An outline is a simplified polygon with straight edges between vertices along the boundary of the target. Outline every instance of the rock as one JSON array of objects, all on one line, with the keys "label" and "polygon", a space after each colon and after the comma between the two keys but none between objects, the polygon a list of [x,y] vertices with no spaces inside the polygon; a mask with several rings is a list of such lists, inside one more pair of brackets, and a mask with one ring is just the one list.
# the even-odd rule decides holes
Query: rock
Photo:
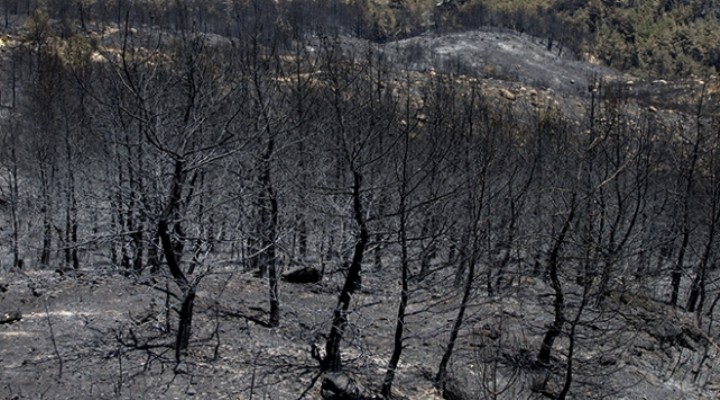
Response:
[{"label": "rock", "polygon": [[481,337],[488,338],[494,341],[500,338],[501,334],[499,330],[495,327],[488,325],[490,324],[485,324],[481,329],[477,329],[473,330],[473,335]]},{"label": "rock", "polygon": [[462,384],[459,380],[449,377],[442,389],[442,395],[443,399],[448,400],[471,400],[477,397],[467,391],[467,385]]},{"label": "rock", "polygon": [[344,374],[329,374],[322,378],[321,393],[323,399],[330,400],[356,399],[359,395],[359,391],[354,382],[350,377]]},{"label": "rock", "polygon": [[318,269],[310,267],[304,267],[286,273],[282,276],[285,281],[289,283],[301,284],[312,283],[319,283],[322,279],[322,274]]},{"label": "rock", "polygon": [[547,376],[542,378],[537,378],[532,382],[531,389],[532,392],[537,393],[551,399],[556,399],[560,391],[558,385],[555,381],[550,379]]},{"label": "rock", "polygon": [[657,113],[658,111],[658,109],[657,108],[653,106],[649,106],[648,110],[652,113]]},{"label": "rock", "polygon": [[373,400],[377,397],[371,396],[367,396],[363,393],[366,393],[365,389],[348,375],[343,373],[328,373],[323,377],[321,387],[321,395],[323,400]]},{"label": "rock", "polygon": [[0,324],[11,323],[22,320],[22,316],[20,312],[14,311],[12,312],[5,313],[0,315]]},{"label": "rock", "polygon": [[600,365],[605,366],[612,366],[616,365],[618,361],[617,358],[613,357],[612,356],[602,355],[599,361]]},{"label": "rock", "polygon": [[511,91],[507,89],[503,88],[502,87],[499,91],[500,95],[509,100],[512,101],[516,100],[516,95]]}]

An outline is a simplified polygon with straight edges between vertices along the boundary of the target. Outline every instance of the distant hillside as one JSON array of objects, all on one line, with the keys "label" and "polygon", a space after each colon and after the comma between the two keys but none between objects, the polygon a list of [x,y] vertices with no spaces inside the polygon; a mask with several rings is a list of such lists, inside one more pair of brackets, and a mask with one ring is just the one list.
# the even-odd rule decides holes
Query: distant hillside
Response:
[{"label": "distant hillside", "polygon": [[650,76],[686,77],[691,74],[703,75],[720,71],[720,25],[718,21],[720,9],[716,0],[592,0],[588,1],[570,0],[377,0],[368,5],[371,14],[382,28],[381,32],[386,35],[413,35],[428,29],[451,31],[473,29],[483,26],[503,27],[548,39],[548,47],[557,41],[583,55],[587,59],[623,70]]},{"label": "distant hillside", "polygon": [[687,78],[694,74],[700,78],[720,71],[720,8],[718,0],[360,0],[248,0],[216,1],[194,0],[133,2],[128,15],[117,12],[129,1],[93,0],[57,0],[44,2],[3,1],[0,5],[0,20],[6,29],[36,11],[38,7],[45,9],[52,20],[59,21],[55,29],[58,34],[68,37],[94,23],[116,23],[128,18],[135,24],[174,28],[184,24],[191,24],[201,30],[222,35],[236,36],[240,26],[253,26],[259,40],[286,44],[294,35],[342,33],[384,43],[430,33],[460,32],[490,27],[504,28],[544,39],[548,50],[569,51],[579,58],[645,77]]}]

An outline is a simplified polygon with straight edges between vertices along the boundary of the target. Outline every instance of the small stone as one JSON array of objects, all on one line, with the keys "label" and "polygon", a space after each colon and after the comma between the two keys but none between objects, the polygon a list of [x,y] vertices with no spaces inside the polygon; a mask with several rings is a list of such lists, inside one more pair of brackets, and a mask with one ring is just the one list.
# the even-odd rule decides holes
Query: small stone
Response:
[{"label": "small stone", "polygon": [[500,95],[509,100],[512,101],[516,100],[516,96],[512,91],[503,88],[499,90]]}]

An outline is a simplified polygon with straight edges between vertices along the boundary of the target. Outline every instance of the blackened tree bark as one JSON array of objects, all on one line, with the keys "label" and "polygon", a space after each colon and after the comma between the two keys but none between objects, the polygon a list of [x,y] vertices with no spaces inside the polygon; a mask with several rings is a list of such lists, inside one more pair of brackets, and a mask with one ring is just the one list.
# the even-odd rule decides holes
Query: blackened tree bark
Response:
[{"label": "blackened tree bark", "polygon": [[[466,247],[460,250],[464,257],[459,261],[467,266],[467,275],[464,282],[462,299],[434,380],[434,386],[445,391],[446,387],[449,362],[453,354],[455,345],[464,321],[464,317],[471,298],[476,276],[476,267],[480,257],[481,242],[486,233],[482,230],[483,214],[487,200],[488,180],[488,175],[493,162],[495,150],[493,143],[496,132],[488,131],[482,131],[476,128],[477,119],[484,117],[484,113],[477,112],[484,105],[478,89],[473,85],[469,99],[465,105],[465,113],[460,130],[463,134],[463,139],[460,150],[464,156],[463,160],[465,172],[463,189],[466,195],[464,211],[467,225],[464,234],[467,239],[464,243]],[[456,277],[461,274],[458,270]]]},{"label": "blackened tree bark", "polygon": [[[409,178],[408,174],[410,145],[409,139],[410,135],[409,129],[406,129],[403,136],[402,156],[400,170],[400,188],[398,196],[399,205],[398,210],[399,221],[398,236],[401,252],[400,258],[401,284],[400,299],[397,311],[395,332],[393,339],[393,349],[382,385],[381,390],[381,395],[385,398],[391,398],[392,385],[403,348],[403,339],[405,327],[405,317],[409,294],[409,272],[408,237],[407,232],[409,216],[407,206],[409,191]],[[380,262],[376,260],[376,268]],[[376,257],[379,257],[379,252],[376,252]]]},{"label": "blackened tree bark", "polygon": [[706,215],[707,232],[704,247],[697,266],[694,272],[695,273],[687,303],[686,309],[691,312],[696,312],[699,321],[705,299],[708,274],[710,267],[713,262],[718,225],[720,221],[720,179],[718,179],[717,142],[713,143],[709,141],[714,137],[709,135],[708,143],[704,143],[704,133],[703,110],[703,103],[705,95],[705,87],[701,94],[696,117],[696,142],[693,149],[693,156],[699,158],[700,154],[695,154],[702,151],[708,153],[704,158],[707,164],[705,172],[698,180],[705,183],[704,188],[704,202],[709,203],[709,209]]},{"label": "blackened tree bark", "polygon": [[[272,93],[275,88],[266,78],[270,76],[273,65],[274,57],[262,57],[259,41],[259,27],[256,20],[256,28],[251,37],[251,47],[250,62],[253,67],[251,80],[254,91],[257,117],[255,121],[255,129],[258,135],[264,136],[266,141],[265,148],[259,161],[259,168],[260,196],[258,200],[259,213],[258,232],[260,248],[258,254],[262,276],[266,271],[268,276],[270,310],[269,315],[269,326],[278,327],[280,323],[280,302],[278,290],[277,251],[279,210],[278,209],[278,194],[274,187],[272,170],[276,147],[276,137],[277,133],[274,128],[277,124],[273,116],[274,103]],[[269,51],[274,54],[274,48]]]},{"label": "blackened tree bark", "polygon": [[556,398],[558,400],[565,400],[571,387],[573,380],[574,356],[577,338],[576,331],[581,319],[584,310],[588,303],[591,284],[591,280],[587,279],[583,287],[581,302],[574,318],[570,322],[570,329],[568,334],[569,344],[568,346],[567,361],[564,384],[560,392]]},{"label": "blackened tree bark", "polygon": [[682,195],[680,230],[680,237],[681,243],[678,251],[678,255],[671,274],[671,291],[670,304],[674,306],[678,304],[682,277],[685,272],[685,262],[686,254],[689,249],[690,237],[693,227],[690,220],[691,214],[691,202],[695,185],[698,161],[703,147],[704,139],[704,132],[701,126],[701,119],[703,108],[703,95],[699,103],[695,124],[697,128],[695,136],[687,166],[684,170],[684,177],[685,189]]},{"label": "blackened tree bark", "polygon": [[[699,321],[706,298],[706,290],[708,275],[715,262],[716,256],[716,246],[718,225],[720,224],[720,171],[718,171],[718,158],[716,153],[712,153],[709,158],[710,159],[709,174],[711,176],[706,177],[707,181],[705,195],[709,197],[708,202],[710,203],[706,221],[707,229],[704,246],[701,257],[697,266],[686,308],[690,312],[695,312]],[[717,145],[709,147],[716,148]]]},{"label": "blackened tree bark", "polygon": [[171,238],[170,226],[171,220],[176,231],[182,231],[180,220],[172,220],[176,216],[182,201],[183,187],[186,183],[185,161],[176,159],[170,190],[165,208],[159,219],[157,231],[160,239],[167,264],[174,281],[182,291],[182,304],[179,317],[179,322],[175,346],[175,353],[176,361],[180,361],[183,353],[188,347],[191,334],[193,311],[196,290],[195,284],[189,281],[181,269],[180,262],[182,253],[177,250],[183,246],[177,242],[184,239],[181,237]]},{"label": "blackened tree bark", "polygon": [[450,359],[453,353],[454,349],[464,318],[465,313],[471,296],[475,275],[475,270],[477,262],[477,252],[474,253],[468,263],[467,276],[464,286],[462,299],[457,314],[450,332],[450,336],[436,374],[434,382],[435,387],[444,388],[447,380],[447,370]]},{"label": "blackened tree bark", "polygon": [[277,195],[273,187],[271,176],[271,161],[274,150],[274,139],[271,134],[268,139],[266,151],[263,156],[263,170],[261,178],[261,183],[263,187],[263,193],[264,211],[260,214],[265,217],[265,221],[261,221],[265,227],[265,231],[263,237],[263,262],[265,263],[268,273],[270,303],[269,324],[272,328],[280,325],[280,303],[278,289],[277,254],[277,245],[278,203]]},{"label": "blackened tree bark", "polygon": [[571,200],[570,209],[561,229],[554,241],[554,243],[547,260],[547,272],[550,278],[550,283],[555,294],[553,306],[554,310],[554,319],[543,339],[537,358],[537,362],[541,365],[549,365],[553,346],[556,339],[561,333],[566,320],[565,315],[565,299],[561,281],[559,277],[560,260],[560,256],[562,249],[565,244],[568,232],[575,216],[576,207],[575,200],[575,194]]},{"label": "blackened tree bark", "polygon": [[[79,268],[79,262],[77,245],[78,237],[78,226],[77,203],[74,153],[74,147],[71,142],[71,134],[70,125],[68,120],[70,112],[66,108],[65,113],[65,127],[64,140],[66,155],[66,172],[67,176],[65,220],[65,261],[66,267],[71,267],[76,270]],[[82,100],[80,107],[84,106]]]},{"label": "blackened tree bark", "polygon": [[[240,138],[233,121],[237,118],[243,99],[238,93],[238,82],[226,70],[227,52],[207,49],[204,36],[194,30],[176,32],[173,40],[150,39],[159,54],[167,54],[167,62],[159,63],[151,57],[137,57],[137,38],[131,34],[130,21],[126,14],[122,47],[118,57],[110,57],[101,65],[108,91],[114,95],[111,101],[106,101],[103,93],[89,92],[101,108],[107,110],[106,118],[127,129],[112,129],[109,133],[115,147],[126,151],[114,151],[118,165],[118,172],[124,174],[120,182],[125,199],[117,198],[117,207],[125,207],[127,211],[119,214],[117,224],[132,225],[135,230],[145,229],[144,224],[155,229],[156,236],[150,241],[161,250],[172,280],[180,291],[179,317],[174,356],[178,362],[189,345],[192,333],[194,304],[199,284],[208,271],[203,271],[190,279],[182,260],[196,220],[196,190],[203,173],[211,174],[214,166],[240,150],[236,146]],[[141,168],[145,157],[158,163],[157,176],[146,175],[151,182],[144,183]],[[136,245],[135,265],[141,265],[142,253]],[[129,239],[143,241],[144,236],[136,236]]]},{"label": "blackened tree bark", "polygon": [[50,265],[50,260],[52,249],[52,241],[53,243],[52,230],[53,224],[51,212],[52,206],[52,198],[51,194],[52,188],[51,183],[54,179],[56,170],[54,165],[48,165],[48,160],[43,160],[41,167],[42,201],[41,211],[43,218],[42,227],[43,225],[43,236],[41,253],[40,258],[40,264],[46,267]]},{"label": "blackened tree bark", "polygon": [[361,193],[363,176],[359,171],[353,171],[353,186],[352,190],[353,212],[353,218],[358,228],[358,232],[351,262],[333,314],[331,330],[326,343],[325,356],[322,360],[320,368],[324,371],[339,372],[342,368],[341,351],[340,347],[347,325],[347,312],[349,308],[352,294],[357,290],[361,275],[362,265],[365,250],[369,240],[368,228],[365,220]]}]

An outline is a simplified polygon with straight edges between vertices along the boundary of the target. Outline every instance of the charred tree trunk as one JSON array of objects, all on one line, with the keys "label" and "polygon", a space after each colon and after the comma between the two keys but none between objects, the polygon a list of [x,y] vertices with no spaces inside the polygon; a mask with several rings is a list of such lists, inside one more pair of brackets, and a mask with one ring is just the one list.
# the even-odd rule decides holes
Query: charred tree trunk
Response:
[{"label": "charred tree trunk", "polygon": [[401,246],[401,257],[400,261],[401,273],[401,285],[400,300],[397,311],[397,319],[393,342],[393,351],[391,355],[381,389],[381,395],[386,399],[391,397],[392,386],[403,348],[403,343],[405,315],[409,294],[408,279],[409,281],[409,268],[408,245],[407,229],[408,217],[407,205],[408,191],[408,178],[407,174],[408,164],[409,135],[406,131],[404,138],[404,145],[401,183],[400,187],[399,206],[398,214],[400,219],[399,224],[398,238]]},{"label": "charred tree trunk", "polygon": [[77,201],[75,185],[74,165],[72,147],[70,139],[70,129],[66,116],[65,127],[65,142],[67,161],[66,161],[68,185],[66,189],[66,202],[65,247],[65,259],[66,267],[71,267],[77,270],[79,267],[79,262],[77,250],[77,233],[78,229],[77,214]]},{"label": "charred tree trunk", "polygon": [[176,361],[180,361],[183,352],[188,348],[192,330],[192,319],[196,288],[194,283],[190,282],[180,267],[183,245],[179,242],[183,240],[182,236],[176,237],[174,241],[169,232],[169,219],[174,216],[174,230],[176,234],[183,231],[177,218],[180,206],[183,186],[186,179],[183,160],[176,160],[169,199],[158,223],[158,233],[167,264],[173,279],[182,292],[182,303],[176,340]]},{"label": "charred tree trunk", "polygon": [[[447,368],[451,357],[453,353],[455,344],[464,320],[464,315],[471,296],[475,273],[477,255],[473,254],[467,265],[468,269],[464,287],[462,301],[453,325],[447,345],[439,366],[435,379],[434,385],[438,388],[444,388],[447,380]],[[476,249],[473,249],[473,253],[476,253]]]},{"label": "charred tree trunk", "polygon": [[714,200],[713,209],[713,220],[710,226],[707,240],[704,251],[697,270],[695,278],[692,284],[687,306],[687,310],[694,313],[697,309],[698,315],[701,313],[706,294],[705,291],[707,276],[707,272],[715,240],[716,232],[716,225],[720,216],[716,211],[716,203]]},{"label": "charred tree trunk", "polygon": [[271,225],[270,229],[271,241],[267,250],[268,270],[268,275],[270,299],[270,308],[269,323],[271,327],[278,327],[280,323],[280,304],[278,290],[278,282],[277,261],[276,246],[275,242],[276,238],[276,229],[278,217],[278,204],[274,192],[272,192],[270,201],[271,205]]},{"label": "charred tree trunk", "polygon": [[703,140],[703,134],[699,121],[702,110],[702,97],[698,108],[697,121],[696,120],[697,130],[696,139],[693,148],[687,172],[686,184],[682,207],[682,240],[678,255],[678,258],[673,268],[671,276],[671,295],[670,304],[674,306],[678,304],[680,287],[682,276],[684,272],[685,255],[689,245],[691,231],[692,227],[690,221],[690,201],[695,181],[695,174],[698,161]]},{"label": "charred tree trunk", "polygon": [[551,285],[555,293],[554,305],[554,321],[544,336],[537,359],[538,364],[545,366],[549,365],[551,354],[555,339],[560,335],[566,319],[564,314],[565,304],[564,294],[558,273],[560,262],[559,257],[568,231],[575,214],[574,198],[570,212],[563,226],[561,231],[556,239],[553,247],[548,259],[548,272],[550,277]]},{"label": "charred tree trunk", "polygon": [[[115,213],[115,209],[119,206],[115,202],[114,196],[110,195],[109,201],[111,209],[111,217],[110,226],[111,232],[116,233],[119,231],[118,223],[117,218],[117,213]],[[113,266],[118,265],[118,254],[117,247],[114,240],[110,242],[110,256],[111,262]]]},{"label": "charred tree trunk", "polygon": [[324,358],[321,363],[321,369],[324,371],[339,372],[342,368],[342,364],[340,347],[347,324],[347,313],[351,300],[351,296],[357,288],[361,275],[362,263],[365,249],[369,240],[369,234],[363,214],[362,200],[360,191],[362,183],[362,175],[358,172],[354,170],[353,175],[354,181],[352,194],[353,198],[353,209],[354,219],[359,228],[359,232],[352,259],[345,281],[338,298],[338,302],[333,313],[333,319],[330,334],[326,343],[326,353]]},{"label": "charred tree trunk", "polygon": [[265,267],[268,273],[270,304],[269,326],[274,327],[279,326],[280,320],[280,305],[278,291],[277,252],[276,248],[278,216],[279,212],[278,207],[277,195],[273,187],[271,172],[271,160],[274,150],[274,138],[270,135],[265,153],[263,159],[263,172],[261,178],[264,191],[263,196],[263,206],[265,210],[262,214],[267,219],[261,222],[265,232],[263,232],[263,248]]},{"label": "charred tree trunk", "polygon": [[160,259],[158,254],[158,250],[161,246],[160,239],[157,233],[156,233],[149,244],[148,249],[148,265],[150,268],[150,274],[156,274],[159,272],[160,264]]},{"label": "charred tree trunk", "polygon": [[10,177],[11,181],[11,191],[12,195],[11,212],[12,224],[13,228],[12,239],[13,267],[17,268],[21,268],[21,263],[19,247],[19,232],[20,228],[19,213],[19,206],[20,202],[19,195],[19,179],[18,170],[17,147],[17,134],[11,134],[11,173]]},{"label": "charred tree trunk", "polygon": [[176,345],[175,352],[176,360],[180,361],[182,354],[189,346],[189,340],[191,335],[194,301],[196,288],[192,285],[188,285],[186,291],[183,292],[183,299],[179,316],[178,330],[176,338]]},{"label": "charred tree trunk", "polygon": [[43,204],[41,210],[43,217],[43,239],[40,260],[41,266],[47,267],[50,263],[51,250],[52,246],[52,224],[50,212],[50,189],[49,174],[45,167],[42,172],[42,190]]},{"label": "charred tree trunk", "polygon": [[408,269],[407,246],[403,245],[402,251],[401,270],[401,286],[400,301],[398,306],[396,326],[393,344],[393,350],[381,389],[381,393],[384,398],[390,398],[392,386],[401,355],[403,347],[404,325],[406,309],[408,301]]},{"label": "charred tree trunk", "polygon": [[583,312],[588,302],[590,286],[590,281],[588,278],[586,283],[583,287],[583,291],[581,303],[574,319],[570,321],[569,343],[568,348],[566,372],[565,373],[565,381],[561,390],[556,399],[559,400],[565,400],[568,394],[573,381],[573,368],[574,356],[576,341],[576,330]]},{"label": "charred tree trunk", "polygon": [[[682,277],[684,270],[685,253],[689,244],[690,228],[691,227],[685,226],[683,228],[681,245],[679,251],[677,260],[673,267],[671,278],[671,295],[670,304],[675,306],[678,302],[679,298],[680,286]],[[687,224],[687,219],[683,217],[683,224]]]}]

